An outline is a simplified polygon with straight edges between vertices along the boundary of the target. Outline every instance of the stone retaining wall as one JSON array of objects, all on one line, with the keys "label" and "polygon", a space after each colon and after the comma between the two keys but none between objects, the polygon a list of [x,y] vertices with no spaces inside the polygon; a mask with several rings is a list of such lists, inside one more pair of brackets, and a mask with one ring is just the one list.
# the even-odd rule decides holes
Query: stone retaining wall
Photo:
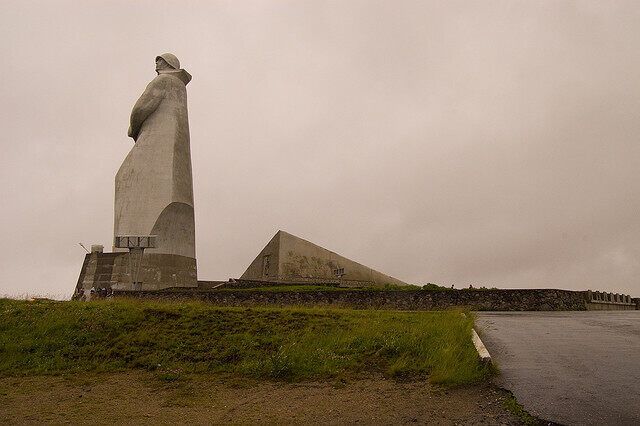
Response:
[{"label": "stone retaining wall", "polygon": [[114,292],[115,297],[128,297],[148,299],[200,300],[223,306],[330,306],[360,309],[427,310],[436,310],[457,307],[463,307],[475,310],[508,311],[582,311],[587,310],[586,292],[546,289],[516,290],[450,290],[446,291],[408,290],[395,291],[389,290],[290,291],[228,290],[210,291],[173,289],[174,290],[129,292],[119,291]]},{"label": "stone retaining wall", "polygon": [[[224,282],[223,287],[229,289],[236,289],[240,288],[244,289],[253,288],[268,287],[303,286],[316,286],[331,287],[354,288],[371,288],[373,283],[369,281],[345,280],[337,279],[333,280],[322,278],[313,279],[311,278],[297,278],[294,280],[285,280],[281,279],[272,281],[262,280],[235,279]],[[201,287],[201,283],[206,283],[203,281],[198,281],[199,287]]]},{"label": "stone retaining wall", "polygon": [[[239,279],[233,279],[235,280],[230,280],[224,283],[223,287],[226,289],[256,289],[262,287],[271,287],[278,286],[276,287],[295,286],[316,285],[320,285],[328,287],[338,287],[340,283],[327,280],[317,280],[313,281],[309,280],[306,281],[302,280],[293,281],[289,282],[280,280],[278,281],[255,280]],[[200,286],[201,281],[199,281],[199,288]]]}]

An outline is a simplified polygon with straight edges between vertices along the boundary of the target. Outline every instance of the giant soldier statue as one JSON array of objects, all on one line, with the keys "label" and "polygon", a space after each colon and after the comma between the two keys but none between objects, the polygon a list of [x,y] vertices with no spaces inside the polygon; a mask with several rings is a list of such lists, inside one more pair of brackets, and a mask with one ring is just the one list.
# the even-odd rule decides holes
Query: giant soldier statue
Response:
[{"label": "giant soldier statue", "polygon": [[[158,74],[148,85],[134,106],[131,114],[128,135],[134,140],[135,144],[120,167],[115,179],[115,211],[114,236],[129,235],[157,235],[155,248],[145,250],[140,275],[144,289],[158,289],[177,286],[197,286],[193,191],[186,87],[192,76],[181,68],[178,59],[173,54],[167,53],[156,57],[156,70]],[[114,247],[114,251],[125,251],[125,249]]]}]

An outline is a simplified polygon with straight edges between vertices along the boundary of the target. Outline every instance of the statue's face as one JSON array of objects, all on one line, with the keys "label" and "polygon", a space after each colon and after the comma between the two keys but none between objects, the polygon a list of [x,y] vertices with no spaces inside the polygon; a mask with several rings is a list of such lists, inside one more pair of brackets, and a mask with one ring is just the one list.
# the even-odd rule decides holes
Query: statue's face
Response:
[{"label": "statue's face", "polygon": [[156,60],[156,66],[155,70],[158,71],[166,69],[170,69],[172,68],[165,60],[160,57],[159,56]]}]

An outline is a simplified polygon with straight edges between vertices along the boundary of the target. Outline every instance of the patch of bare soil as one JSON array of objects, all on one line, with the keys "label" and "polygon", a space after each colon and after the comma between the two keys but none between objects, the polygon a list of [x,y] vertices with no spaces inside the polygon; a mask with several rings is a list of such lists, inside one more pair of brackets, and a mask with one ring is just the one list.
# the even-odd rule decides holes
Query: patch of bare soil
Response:
[{"label": "patch of bare soil", "polygon": [[96,375],[51,376],[0,378],[0,424],[257,424],[407,424],[520,424],[519,419],[505,410],[502,404],[507,394],[490,385],[447,389],[431,385],[427,381],[398,382],[380,377],[334,382],[280,383],[249,380],[217,375],[197,375],[167,383],[150,373],[136,372],[125,372]]}]

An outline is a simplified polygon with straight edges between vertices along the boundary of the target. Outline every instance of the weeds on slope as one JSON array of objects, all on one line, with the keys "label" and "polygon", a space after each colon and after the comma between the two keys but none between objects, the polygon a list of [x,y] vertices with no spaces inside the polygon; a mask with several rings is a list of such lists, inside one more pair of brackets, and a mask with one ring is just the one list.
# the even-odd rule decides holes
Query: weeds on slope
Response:
[{"label": "weeds on slope", "polygon": [[0,375],[60,373],[75,371],[111,371],[132,368],[159,370],[167,375],[195,372],[224,372],[259,378],[290,380],[326,379],[379,371],[390,377],[428,376],[432,382],[457,385],[481,381],[491,373],[488,366],[481,365],[470,339],[472,320],[456,311],[412,312],[302,308],[240,308],[218,307],[199,302],[148,302],[121,300],[90,302],[23,301],[0,299]]}]

